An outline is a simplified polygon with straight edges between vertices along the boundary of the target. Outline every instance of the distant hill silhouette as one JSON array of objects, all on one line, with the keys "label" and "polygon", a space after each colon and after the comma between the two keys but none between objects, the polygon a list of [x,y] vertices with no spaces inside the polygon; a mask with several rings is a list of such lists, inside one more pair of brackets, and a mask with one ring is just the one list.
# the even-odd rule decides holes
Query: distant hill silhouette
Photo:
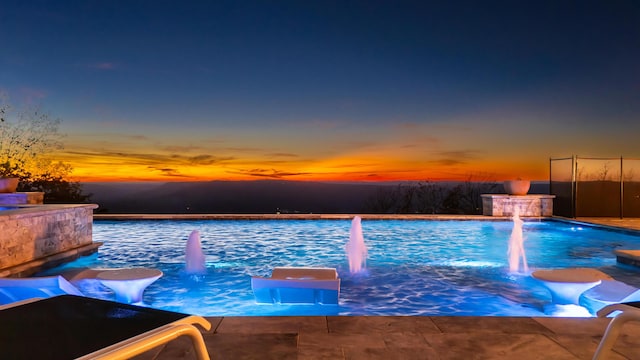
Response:
[{"label": "distant hill silhouette", "polygon": [[383,191],[397,187],[399,183],[334,183],[262,180],[255,181],[170,182],[166,183],[149,182],[133,183],[82,183],[84,193],[91,194],[91,202],[99,204],[98,213],[114,213],[185,214],[190,213],[199,214],[234,213],[238,214],[259,213],[269,214],[278,212],[285,213],[365,213],[367,203]]},{"label": "distant hill silhouette", "polygon": [[356,213],[361,211],[367,199],[374,195],[380,186],[390,185],[349,184],[283,181],[213,181],[209,182],[136,183],[82,183],[84,191],[92,194],[91,200],[100,206],[97,212],[116,213],[274,213],[278,211],[285,213]]}]

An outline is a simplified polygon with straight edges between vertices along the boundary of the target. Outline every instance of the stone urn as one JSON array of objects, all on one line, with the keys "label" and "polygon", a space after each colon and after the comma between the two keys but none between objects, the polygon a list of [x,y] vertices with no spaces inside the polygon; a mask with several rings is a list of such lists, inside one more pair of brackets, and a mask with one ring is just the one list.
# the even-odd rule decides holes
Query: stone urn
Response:
[{"label": "stone urn", "polygon": [[16,192],[17,187],[19,182],[19,178],[17,177],[0,177],[0,193],[11,193]]},{"label": "stone urn", "polygon": [[504,181],[503,185],[507,194],[512,195],[525,195],[528,193],[530,186],[530,180],[508,180]]}]

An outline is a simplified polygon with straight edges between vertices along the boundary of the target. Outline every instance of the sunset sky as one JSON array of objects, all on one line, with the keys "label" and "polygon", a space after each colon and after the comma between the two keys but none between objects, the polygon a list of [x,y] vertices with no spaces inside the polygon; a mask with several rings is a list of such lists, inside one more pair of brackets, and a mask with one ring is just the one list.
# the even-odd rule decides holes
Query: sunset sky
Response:
[{"label": "sunset sky", "polygon": [[640,2],[634,0],[606,1],[348,1],[303,0],[289,1],[35,1],[7,0],[0,7],[0,90],[8,95],[11,105],[32,104],[61,119],[65,147],[55,158],[72,164],[75,181],[180,181],[272,179],[334,181],[445,180],[475,178],[548,180],[549,157],[583,156],[640,158]]}]

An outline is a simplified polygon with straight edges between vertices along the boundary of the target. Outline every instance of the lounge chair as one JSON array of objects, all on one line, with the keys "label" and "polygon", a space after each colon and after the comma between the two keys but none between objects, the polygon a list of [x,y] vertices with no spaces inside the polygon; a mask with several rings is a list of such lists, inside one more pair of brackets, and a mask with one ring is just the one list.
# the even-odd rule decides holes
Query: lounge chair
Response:
[{"label": "lounge chair", "polygon": [[44,299],[22,301],[0,310],[0,347],[4,359],[128,359],[184,335],[188,336],[192,339],[198,360],[209,360],[209,355],[201,333],[194,325],[198,325],[208,331],[212,325],[202,317],[110,301],[72,295],[61,295]]},{"label": "lounge chair", "polygon": [[0,305],[4,305],[27,299],[36,298],[46,298],[58,295],[69,294],[82,296],[83,294],[74,286],[61,276],[50,276],[46,277],[18,278],[0,278]]},{"label": "lounge chair", "polygon": [[114,292],[116,301],[143,305],[143,292],[148,286],[164,274],[159,270],[143,268],[123,268],[97,269],[81,268],[67,271],[61,275],[44,277],[20,278],[0,278],[0,305],[30,298],[44,298],[56,295],[68,294],[77,295],[84,295],[75,285],[82,281],[93,281],[98,282],[110,289]]},{"label": "lounge chair", "polygon": [[273,269],[271,278],[257,277],[252,277],[251,282],[252,289],[257,303],[280,303],[285,304],[289,303],[308,304],[338,304],[340,288],[340,279],[335,268],[316,268],[294,267],[277,267]]},{"label": "lounge chair", "polygon": [[588,309],[592,314],[596,315],[598,311],[608,305],[640,301],[640,289],[629,285],[623,282],[615,280],[602,280],[600,284],[584,292],[580,295],[579,302],[580,305]]},{"label": "lounge chair", "polygon": [[573,304],[578,305],[580,295],[591,288],[600,284],[605,280],[613,280],[612,277],[598,270],[589,268],[569,268],[565,269],[537,270],[530,275],[539,281],[548,289],[551,294],[553,304]]},{"label": "lounge chair", "polygon": [[602,338],[594,355],[593,360],[601,360],[608,359],[608,356],[615,343],[623,325],[629,321],[640,321],[640,302],[629,302],[631,303],[614,304],[606,306],[596,313],[600,317],[605,317],[615,312],[619,312],[610,322]]}]

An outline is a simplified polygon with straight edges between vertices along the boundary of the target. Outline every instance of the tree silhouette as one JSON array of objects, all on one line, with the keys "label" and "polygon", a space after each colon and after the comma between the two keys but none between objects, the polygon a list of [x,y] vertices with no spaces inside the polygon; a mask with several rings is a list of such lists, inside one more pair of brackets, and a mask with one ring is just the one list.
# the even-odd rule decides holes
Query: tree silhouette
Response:
[{"label": "tree silhouette", "polygon": [[83,195],[81,187],[78,183],[67,180],[72,171],[71,165],[53,159],[53,154],[63,148],[62,140],[63,136],[58,130],[61,120],[42,112],[36,108],[28,107],[18,112],[13,116],[12,107],[6,100],[6,95],[0,93],[0,177],[16,177],[20,179],[17,191],[37,191],[44,192],[44,198],[47,203],[55,202],[59,203],[66,202],[81,203],[89,201],[91,195]]}]

